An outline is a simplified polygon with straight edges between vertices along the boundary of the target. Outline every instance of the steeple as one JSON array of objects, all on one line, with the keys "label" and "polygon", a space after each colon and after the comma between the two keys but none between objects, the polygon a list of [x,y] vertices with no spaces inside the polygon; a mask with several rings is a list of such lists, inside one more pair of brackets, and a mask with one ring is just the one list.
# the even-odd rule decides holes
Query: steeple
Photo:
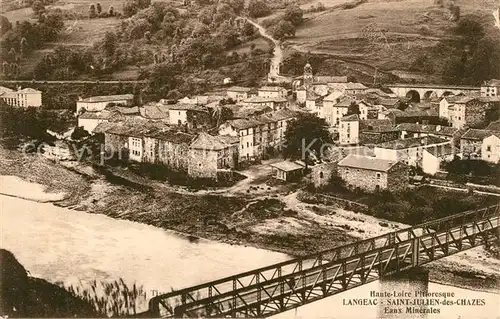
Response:
[{"label": "steeple", "polygon": [[307,86],[311,86],[313,83],[313,73],[312,68],[309,62],[308,61],[304,67],[304,85]]}]

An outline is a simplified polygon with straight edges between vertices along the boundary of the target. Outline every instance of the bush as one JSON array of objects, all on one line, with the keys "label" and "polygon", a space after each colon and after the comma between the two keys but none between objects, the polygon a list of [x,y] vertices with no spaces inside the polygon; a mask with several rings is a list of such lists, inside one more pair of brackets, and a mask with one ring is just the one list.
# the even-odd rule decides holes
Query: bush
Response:
[{"label": "bush", "polygon": [[262,0],[250,0],[249,4],[248,5],[249,16],[253,18],[257,18],[262,17],[269,15],[271,11],[267,3]]}]

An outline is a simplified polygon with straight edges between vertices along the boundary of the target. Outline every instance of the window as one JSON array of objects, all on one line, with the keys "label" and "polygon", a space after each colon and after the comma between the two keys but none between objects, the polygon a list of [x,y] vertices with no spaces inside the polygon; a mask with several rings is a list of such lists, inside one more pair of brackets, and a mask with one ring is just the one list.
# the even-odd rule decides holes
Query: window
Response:
[{"label": "window", "polygon": [[[491,146],[488,145],[487,147],[487,151],[490,152],[491,152]],[[489,157],[489,156],[488,155],[488,157]]]},{"label": "window", "polygon": [[180,110],[178,113],[179,117],[181,114]]},{"label": "window", "polygon": [[247,142],[247,147],[249,147],[249,142]]},{"label": "window", "polygon": [[377,179],[380,179],[381,178],[381,174],[379,173],[376,174]]},{"label": "window", "polygon": [[324,178],[324,176],[323,172],[320,172],[319,177],[320,179]]}]

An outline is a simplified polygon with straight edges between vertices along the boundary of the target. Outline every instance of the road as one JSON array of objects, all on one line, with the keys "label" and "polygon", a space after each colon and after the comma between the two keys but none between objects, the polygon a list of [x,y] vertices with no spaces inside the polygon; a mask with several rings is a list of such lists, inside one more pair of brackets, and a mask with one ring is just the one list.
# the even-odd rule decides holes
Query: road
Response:
[{"label": "road", "polygon": [[253,21],[247,18],[243,18],[257,28],[262,37],[266,38],[271,41],[274,45],[273,57],[270,62],[271,64],[269,73],[268,78],[278,82],[287,80],[287,78],[279,75],[280,67],[283,60],[283,52],[280,41],[273,38],[262,25],[260,25]]}]

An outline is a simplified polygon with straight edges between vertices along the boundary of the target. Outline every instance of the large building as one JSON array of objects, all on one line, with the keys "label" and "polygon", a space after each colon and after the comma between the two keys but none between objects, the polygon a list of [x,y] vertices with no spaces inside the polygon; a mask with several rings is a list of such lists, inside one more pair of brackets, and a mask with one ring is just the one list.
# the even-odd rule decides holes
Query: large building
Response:
[{"label": "large building", "polygon": [[106,106],[112,103],[113,104],[125,106],[130,106],[133,104],[134,94],[124,94],[122,95],[95,96],[94,96],[83,99],[81,97],[76,103],[76,111],[78,114],[84,110],[87,111],[91,111],[95,112],[104,110]]},{"label": "large building", "polygon": [[0,99],[4,101],[8,105],[16,107],[38,107],[42,106],[42,92],[36,89],[28,88],[13,90],[9,88],[4,87],[0,87]]},{"label": "large building", "polygon": [[407,188],[409,179],[409,171],[408,166],[400,162],[391,160],[359,155],[349,155],[336,164],[339,176],[345,181],[348,187],[353,188],[358,188],[368,192],[372,192],[382,190],[387,190],[393,192],[403,191]]},{"label": "large building", "polygon": [[344,97],[339,100],[339,98],[333,98],[335,97],[330,98],[331,94],[323,100],[323,106],[325,118],[326,122],[331,126],[336,127],[339,125],[341,118],[345,116],[348,112],[349,108],[354,101],[352,98]]},{"label": "large building", "polygon": [[500,80],[496,79],[493,79],[486,82],[482,85],[481,86],[481,96],[491,97],[492,96],[499,96],[500,94]]},{"label": "large building", "polygon": [[245,87],[234,86],[227,89],[227,93],[226,93],[228,97],[237,102],[247,99],[250,95],[251,88]]},{"label": "large building", "polygon": [[473,127],[484,122],[486,119],[486,111],[490,108],[490,104],[484,101],[480,98],[469,96],[450,96],[442,99],[439,104],[439,116],[446,119],[451,123],[452,127],[460,129],[467,127]]},{"label": "large building", "polygon": [[257,95],[258,97],[271,98],[286,98],[288,93],[286,89],[282,87],[278,86],[266,86],[259,88],[257,91]]},{"label": "large building", "polygon": [[482,142],[481,149],[481,159],[491,163],[498,164],[500,160],[500,132],[492,132],[489,136],[484,138]]}]

